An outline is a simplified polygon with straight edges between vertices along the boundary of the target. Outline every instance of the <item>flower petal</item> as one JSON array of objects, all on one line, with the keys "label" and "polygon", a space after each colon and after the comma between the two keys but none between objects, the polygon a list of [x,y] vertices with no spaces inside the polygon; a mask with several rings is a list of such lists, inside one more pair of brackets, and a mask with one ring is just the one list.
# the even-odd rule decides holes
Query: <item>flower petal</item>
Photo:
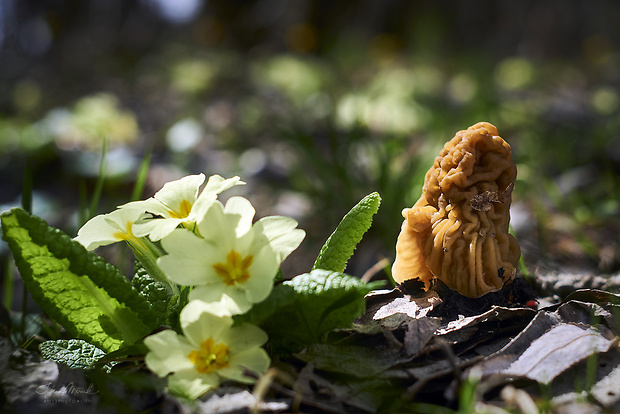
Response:
[{"label": "flower petal", "polygon": [[182,219],[168,218],[153,218],[136,224],[134,227],[134,234],[139,237],[149,236],[152,241],[157,241],[162,239],[172,233],[183,221]]},{"label": "flower petal", "polygon": [[128,209],[128,208],[140,210],[144,212],[152,213],[154,215],[166,217],[170,217],[170,209],[163,204],[159,201],[152,197],[146,200],[142,200],[130,202],[122,205],[118,206],[119,209]]},{"label": "flower petal", "polygon": [[161,377],[163,377],[172,372],[185,368],[194,368],[188,357],[189,353],[195,349],[184,337],[171,330],[165,330],[149,336],[144,339],[144,344],[149,348],[149,352],[145,355],[145,362],[149,369]]},{"label": "flower petal", "polygon": [[250,201],[242,197],[231,197],[227,202],[223,212],[228,215],[239,215],[240,218],[235,229],[236,237],[241,237],[249,231],[252,227],[252,222],[255,214],[255,210]]},{"label": "flower petal", "polygon": [[188,230],[184,229],[177,229],[168,236],[162,239],[162,246],[168,254],[161,257],[157,260],[159,266],[169,279],[176,283],[183,285],[199,285],[211,282],[216,283],[220,280],[215,273],[211,269],[214,262],[212,257],[215,253],[213,251],[213,246]]},{"label": "flower petal", "polygon": [[200,221],[204,216],[209,208],[217,198],[217,194],[231,188],[236,185],[241,185],[246,184],[240,180],[238,176],[229,179],[225,179],[218,175],[214,175],[209,178],[205,187],[198,197],[192,208],[192,211],[189,217],[191,221],[196,222]]},{"label": "flower petal", "polygon": [[216,243],[222,250],[227,252],[235,246],[235,229],[240,218],[238,215],[228,215],[224,214],[224,206],[218,201],[214,201],[205,214],[197,223],[198,230],[201,236],[206,240]]},{"label": "flower petal", "polygon": [[200,186],[205,182],[205,175],[201,173],[197,175],[192,175],[186,176],[178,180],[172,181],[165,184],[162,189],[155,193],[154,198],[162,203],[170,209],[176,212],[180,212],[181,202],[186,201],[193,205],[197,198]]},{"label": "flower petal", "polygon": [[206,303],[199,300],[191,300],[183,309],[180,314],[180,322],[183,332],[191,344],[198,348],[203,341],[211,337],[216,343],[221,342],[224,334],[232,325],[233,321],[228,310],[220,306]]},{"label": "flower petal", "polygon": [[228,303],[224,299],[226,288],[225,284],[219,283],[212,283],[205,285],[197,286],[189,293],[188,300],[199,300],[208,303],[218,303],[223,301],[223,303]]},{"label": "flower petal", "polygon": [[268,336],[266,332],[257,326],[255,325],[245,323],[245,324],[235,327],[234,327],[227,332],[223,339],[224,343],[226,343],[231,353],[236,354],[245,351],[254,347],[262,347],[268,340]]},{"label": "flower petal", "polygon": [[110,227],[102,214],[94,217],[82,226],[74,240],[82,244],[87,250],[91,251],[100,246],[108,245],[119,241],[114,235],[115,230]]},{"label": "flower petal", "polygon": [[192,400],[197,398],[209,390],[218,386],[220,382],[220,377],[216,374],[199,374],[194,368],[190,369],[179,370],[168,378],[168,387],[170,392],[172,393]]},{"label": "flower petal", "polygon": [[218,374],[223,377],[235,380],[241,382],[250,383],[255,382],[255,378],[245,375],[244,371],[247,369],[259,375],[266,371],[270,364],[270,359],[267,353],[263,348],[255,347],[236,354],[231,355],[229,367],[218,370]]},{"label": "flower petal", "polygon": [[227,179],[225,179],[219,175],[210,176],[204,189],[203,193],[207,192],[212,193],[218,194],[226,190],[231,188],[236,185],[242,185],[247,184],[239,179],[241,178],[237,176]]},{"label": "flower petal", "polygon": [[293,251],[301,244],[305,236],[305,231],[300,229],[296,229],[298,223],[293,218],[278,216],[269,216],[261,219],[254,224],[255,231],[259,232],[265,236],[269,244],[277,255],[279,264]]},{"label": "flower petal", "polygon": [[216,306],[223,306],[233,315],[242,314],[246,312],[252,307],[252,303],[248,301],[246,291],[235,287],[228,287],[222,283],[218,283],[195,287],[189,295],[189,300],[200,300],[212,304],[219,304]]},{"label": "flower petal", "polygon": [[93,250],[100,246],[108,245],[116,242],[125,240],[125,238],[119,237],[119,234],[127,232],[131,233],[131,225],[143,215],[143,211],[132,209],[119,209],[107,214],[95,216],[83,225],[79,230],[75,240],[84,245],[87,250]]},{"label": "flower petal", "polygon": [[197,223],[201,221],[205,216],[210,208],[217,200],[217,195],[214,193],[206,193],[203,191],[196,201],[192,207],[191,211],[187,219],[189,221]]},{"label": "flower petal", "polygon": [[269,246],[266,246],[258,252],[254,257],[253,262],[249,269],[251,277],[243,284],[247,300],[253,303],[261,302],[268,297],[273,288],[273,282],[278,270],[278,265],[275,255]]}]

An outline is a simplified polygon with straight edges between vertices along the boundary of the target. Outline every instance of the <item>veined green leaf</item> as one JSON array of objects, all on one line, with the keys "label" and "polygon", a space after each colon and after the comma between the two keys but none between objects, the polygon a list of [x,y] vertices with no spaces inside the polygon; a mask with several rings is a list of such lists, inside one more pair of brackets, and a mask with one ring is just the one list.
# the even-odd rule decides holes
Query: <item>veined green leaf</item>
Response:
[{"label": "veined green leaf", "polygon": [[242,322],[248,322],[260,325],[273,337],[285,338],[303,345],[320,342],[326,333],[337,328],[346,328],[351,326],[352,321],[363,313],[365,308],[365,294],[378,287],[377,283],[365,284],[357,278],[340,273],[317,269],[309,273],[300,275],[275,287],[268,299],[252,308],[249,313],[236,318],[237,323]]},{"label": "veined green leaf", "polygon": [[147,271],[136,261],[134,268],[134,275],[131,281],[132,284],[141,295],[152,305],[153,313],[156,318],[156,325],[164,325],[166,320],[166,311],[170,297],[167,292],[166,287],[149,275]]},{"label": "veined green leaf", "polygon": [[120,273],[118,269],[95,254],[85,250],[83,246],[59,230],[49,227],[45,221],[17,208],[0,216],[4,238],[8,243],[26,287],[37,304],[52,318],[58,322],[73,336],[85,340],[107,352],[115,350],[135,342],[150,333],[156,321],[149,303],[131,285],[128,279]]},{"label": "veined green leaf", "polygon": [[152,306],[154,316],[157,320],[153,323],[157,326],[166,325],[181,333],[179,318],[180,312],[187,302],[188,289],[184,290],[181,294],[170,297],[166,287],[160,282],[154,279],[137,261],[134,270],[134,275],[131,283],[138,291]]},{"label": "veined green leaf", "polygon": [[94,364],[106,355],[104,351],[91,344],[82,340],[74,339],[66,340],[45,341],[39,345],[39,349],[43,358],[58,363],[62,363],[71,368],[89,369],[94,367]]},{"label": "veined green leaf", "polygon": [[185,306],[188,302],[188,297],[190,290],[189,288],[186,288],[181,291],[179,295],[172,296],[167,304],[166,313],[166,319],[164,325],[171,327],[175,331],[180,334],[182,333],[180,322],[180,313]]},{"label": "veined green leaf", "polygon": [[280,312],[284,309],[288,308],[292,309],[294,306],[298,298],[293,287],[289,285],[279,284],[273,287],[274,288],[267,299],[262,302],[253,305],[253,306],[247,313],[235,316],[234,319],[236,324],[249,323],[261,326],[265,326],[273,315]]},{"label": "veined green leaf", "polygon": [[377,192],[373,192],[365,197],[345,215],[337,227],[324,244],[313,266],[313,269],[323,269],[338,272],[344,272],[347,263],[361,239],[366,232],[371,226],[373,217],[379,209],[381,198]]},{"label": "veined green leaf", "polygon": [[303,323],[311,329],[308,333],[312,333],[313,339],[318,340],[327,332],[333,329],[349,327],[354,319],[362,315],[365,308],[365,294],[382,284],[381,282],[365,284],[357,278],[340,273],[322,270],[315,270],[310,273],[300,275],[282,284],[292,286],[299,296],[296,312]]}]

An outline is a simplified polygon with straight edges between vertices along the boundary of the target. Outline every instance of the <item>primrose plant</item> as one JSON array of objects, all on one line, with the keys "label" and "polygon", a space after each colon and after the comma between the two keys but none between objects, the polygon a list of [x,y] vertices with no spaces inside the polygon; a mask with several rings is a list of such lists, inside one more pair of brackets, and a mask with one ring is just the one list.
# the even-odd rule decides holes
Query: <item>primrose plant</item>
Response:
[{"label": "primrose plant", "polygon": [[[219,194],[235,186],[246,184],[237,177],[225,179],[217,174],[208,178],[198,173],[168,183],[150,199],[123,204],[112,212],[94,217],[85,224],[73,239],[22,209],[14,209],[1,215],[3,235],[13,254],[21,276],[32,297],[50,317],[64,328],[69,339],[54,338],[41,343],[39,348],[43,357],[74,368],[115,370],[108,362],[132,356],[157,375],[166,378],[169,393],[193,400],[224,381],[253,382],[270,367],[270,356],[263,347],[268,342],[279,343],[274,349],[296,349],[327,340],[330,330],[347,327],[364,311],[364,295],[375,287],[343,273],[346,263],[371,223],[381,200],[377,193],[368,195],[348,213],[327,241],[310,272],[285,281],[278,279],[280,265],[300,244],[306,235],[295,220],[280,216],[264,217],[254,222],[255,211],[250,201],[242,197],[231,197],[224,206],[218,199]],[[130,281],[114,266],[92,252],[97,247],[124,241],[136,255],[136,271]]]},{"label": "primrose plant", "polygon": [[[145,359],[147,366],[156,373],[164,376],[175,370],[169,380],[170,388],[179,394],[195,397],[219,383],[219,377],[240,379],[239,361],[261,373],[269,366],[269,359],[265,352],[258,352],[258,347],[266,342],[267,336],[260,328],[247,324],[229,332],[233,314],[246,313],[254,303],[263,301],[270,293],[280,264],[303,240],[305,232],[297,228],[297,222],[291,218],[276,216],[263,218],[253,225],[255,210],[247,199],[233,196],[224,206],[216,199],[219,193],[236,185],[246,184],[237,177],[225,179],[217,175],[210,177],[204,189],[199,191],[206,177],[201,174],[188,176],[168,183],[150,199],[126,204],[109,214],[94,217],[80,229],[75,240],[84,245],[87,250],[119,241],[126,241],[148,273],[174,295],[180,292],[179,285],[190,288],[188,297],[191,302],[180,312],[180,324],[186,338],[168,330],[146,338],[144,342],[150,350]],[[239,343],[214,343],[215,338],[228,338],[235,335]],[[158,240],[163,249],[156,246]]]}]

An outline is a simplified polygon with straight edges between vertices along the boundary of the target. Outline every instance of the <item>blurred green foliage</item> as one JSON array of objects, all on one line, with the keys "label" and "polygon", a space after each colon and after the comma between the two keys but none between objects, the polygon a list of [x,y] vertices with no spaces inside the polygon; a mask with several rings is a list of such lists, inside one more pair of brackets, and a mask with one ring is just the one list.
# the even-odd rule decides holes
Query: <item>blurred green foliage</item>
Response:
[{"label": "blurred green foliage", "polygon": [[442,3],[395,1],[378,7],[361,0],[334,5],[325,1],[303,1],[296,7],[272,0],[238,2],[209,1],[184,23],[172,22],[142,2],[113,2],[95,7],[94,1],[23,5],[14,13],[15,30],[27,28],[25,22],[36,17],[50,28],[37,54],[13,38],[5,37],[0,52],[6,64],[0,72],[0,140],[1,208],[19,204],[21,172],[28,158],[34,175],[34,212],[70,233],[76,229],[80,193],[92,194],[96,185],[103,138],[108,137],[107,173],[98,213],[128,201],[144,154],[153,154],[144,192],[147,197],[164,182],[189,173],[240,175],[249,184],[243,189],[261,214],[287,214],[297,219],[309,235],[296,260],[289,264],[291,275],[306,270],[338,220],[364,195],[378,190],[384,202],[349,271],[358,276],[383,257],[393,258],[395,241],[402,221],[401,210],[418,200],[425,173],[442,145],[458,131],[480,121],[492,122],[513,148],[519,179],[513,196],[515,232],[523,240],[526,263],[538,267],[540,258],[611,272],[620,270],[620,156],[619,37],[614,19],[620,6],[611,0],[588,5],[571,2],[558,14],[549,2],[481,2],[475,10],[456,0]]}]

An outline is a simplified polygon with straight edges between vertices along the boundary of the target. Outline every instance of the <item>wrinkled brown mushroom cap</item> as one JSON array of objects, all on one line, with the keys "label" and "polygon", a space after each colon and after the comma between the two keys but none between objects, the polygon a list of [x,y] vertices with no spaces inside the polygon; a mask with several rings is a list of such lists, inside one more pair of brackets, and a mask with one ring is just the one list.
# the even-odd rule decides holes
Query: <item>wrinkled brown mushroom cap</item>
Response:
[{"label": "wrinkled brown mushroom cap", "polygon": [[516,167],[512,159],[510,145],[499,136],[497,130],[492,124],[480,122],[463,131],[459,131],[453,139],[446,143],[426,175],[422,195],[413,207],[403,210],[404,221],[396,246],[396,257],[392,270],[395,281],[399,283],[418,277],[428,287],[435,276],[449,287],[468,297],[478,297],[499,289],[514,278],[520,254],[518,242],[509,232],[511,195],[516,177]]}]

